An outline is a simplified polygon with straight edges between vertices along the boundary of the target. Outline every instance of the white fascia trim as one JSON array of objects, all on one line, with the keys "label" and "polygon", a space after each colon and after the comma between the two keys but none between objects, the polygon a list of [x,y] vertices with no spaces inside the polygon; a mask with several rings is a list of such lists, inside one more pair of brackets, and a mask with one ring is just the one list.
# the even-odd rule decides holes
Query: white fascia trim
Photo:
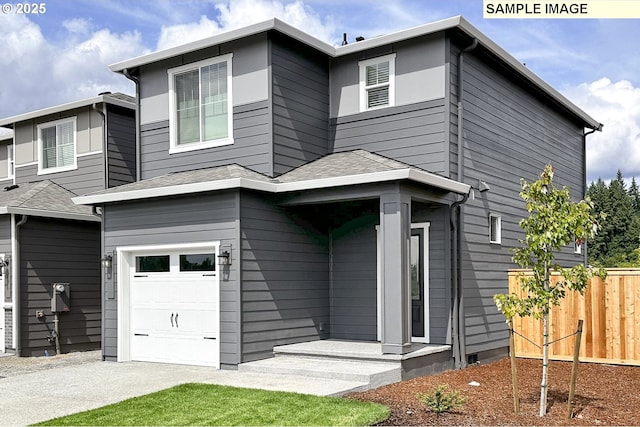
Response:
[{"label": "white fascia trim", "polygon": [[280,193],[346,186],[407,179],[460,194],[467,194],[471,187],[466,184],[461,183],[433,174],[407,168],[388,171],[327,178],[316,179],[286,183],[272,183],[243,178],[235,178],[231,179],[169,186],[147,189],[141,189],[115,193],[80,196],[72,199],[74,203],[90,205],[105,203],[194,193],[239,188],[275,193]]},{"label": "white fascia trim", "polygon": [[82,157],[96,155],[101,154],[104,152],[101,150],[97,151],[93,151],[91,152],[81,153],[77,154],[76,157]]},{"label": "white fascia trim", "polygon": [[274,29],[288,35],[329,55],[334,55],[336,51],[334,47],[291,26],[275,18],[245,27],[225,32],[203,39],[182,45],[144,55],[109,65],[110,70],[116,72],[122,72],[123,70],[163,60],[201,49],[246,37],[268,31]]},{"label": "white fascia trim", "polygon": [[25,215],[30,216],[51,218],[66,219],[84,221],[101,222],[101,218],[95,215],[83,214],[55,211],[50,211],[35,209],[3,206],[5,207],[0,207],[0,215],[7,214]]},{"label": "white fascia trim", "polygon": [[223,190],[235,188],[243,188],[276,193],[276,184],[244,178],[233,178],[230,179],[178,185],[174,185],[148,189],[140,189],[108,194],[89,195],[72,198],[72,201],[77,204],[84,204],[89,205],[120,201],[132,200],[166,196],[186,194],[210,191]]},{"label": "white fascia trim", "polygon": [[131,103],[121,99],[110,97],[109,94],[106,94],[95,97],[63,104],[17,115],[0,120],[0,127],[8,125],[12,125],[19,122],[48,115],[75,109],[103,102],[110,104],[121,106],[126,108],[135,109],[136,107],[135,103]]}]

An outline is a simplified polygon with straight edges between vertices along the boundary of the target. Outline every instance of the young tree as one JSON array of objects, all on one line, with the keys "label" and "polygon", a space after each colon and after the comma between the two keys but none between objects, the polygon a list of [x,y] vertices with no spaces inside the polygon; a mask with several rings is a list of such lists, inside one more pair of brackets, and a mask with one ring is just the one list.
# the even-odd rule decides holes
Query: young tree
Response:
[{"label": "young tree", "polygon": [[[540,416],[546,415],[548,370],[549,356],[548,352],[549,336],[548,316],[552,305],[559,305],[568,289],[583,293],[591,276],[598,275],[605,278],[606,270],[589,268],[582,264],[567,268],[560,266],[555,260],[555,254],[568,245],[573,245],[574,240],[584,241],[596,233],[598,226],[597,217],[591,213],[592,204],[588,197],[578,202],[572,201],[568,187],[556,188],[553,183],[554,169],[547,164],[537,181],[530,183],[522,180],[522,190],[520,194],[526,205],[529,217],[521,220],[520,225],[525,233],[525,239],[520,241],[524,246],[514,249],[513,259],[520,267],[533,270],[531,276],[522,275],[519,279],[522,287],[527,293],[526,297],[520,297],[515,294],[498,294],[493,297],[497,307],[504,315],[511,326],[514,316],[532,316],[543,321],[543,367],[540,400]],[[562,279],[551,286],[549,278],[551,271],[560,271]]]}]

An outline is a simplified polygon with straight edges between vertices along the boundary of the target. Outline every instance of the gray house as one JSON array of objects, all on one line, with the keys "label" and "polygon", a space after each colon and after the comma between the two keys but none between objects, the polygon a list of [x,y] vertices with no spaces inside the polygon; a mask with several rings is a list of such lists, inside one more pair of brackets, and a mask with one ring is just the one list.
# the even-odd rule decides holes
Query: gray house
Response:
[{"label": "gray house", "polygon": [[[72,198],[78,195],[135,181],[135,100],[127,95],[105,93],[92,98],[31,112],[0,120],[0,126],[13,130],[13,137],[0,141],[0,257],[2,268],[0,292],[0,352],[12,352],[24,357],[100,348],[102,331],[101,288],[101,219],[91,207],[73,204]],[[64,306],[54,304],[56,293],[53,283],[66,284],[61,295]]]},{"label": "gray house", "polygon": [[[553,162],[560,180],[579,198],[585,189],[585,129],[600,129],[600,125],[459,16],[384,36],[332,47],[276,19],[111,65],[111,69],[136,82],[139,107],[139,182],[74,198],[74,202],[102,208],[105,257],[113,259],[104,276],[103,356],[108,360],[138,360],[207,365],[224,368],[271,357],[278,346],[306,342],[358,342],[370,344],[380,356],[401,359],[406,376],[416,375],[429,363],[444,368],[497,358],[507,353],[508,335],[503,318],[493,304],[492,295],[507,289],[507,269],[513,267],[509,250],[521,235],[517,221],[526,214],[518,195],[520,178],[535,179],[546,163]],[[573,264],[584,257],[568,247],[562,259]]]}]

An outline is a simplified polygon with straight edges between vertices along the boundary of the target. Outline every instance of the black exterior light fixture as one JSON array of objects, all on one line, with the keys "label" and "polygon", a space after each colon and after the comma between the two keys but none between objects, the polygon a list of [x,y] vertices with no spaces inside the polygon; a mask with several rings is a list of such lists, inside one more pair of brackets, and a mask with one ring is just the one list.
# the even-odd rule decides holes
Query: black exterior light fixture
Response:
[{"label": "black exterior light fixture", "polygon": [[112,255],[110,254],[105,254],[105,255],[101,260],[101,265],[103,269],[108,270],[112,268],[112,261],[113,263]]},{"label": "black exterior light fixture", "polygon": [[231,265],[231,255],[229,250],[224,250],[219,253],[218,258],[218,264],[221,266],[227,266]]}]

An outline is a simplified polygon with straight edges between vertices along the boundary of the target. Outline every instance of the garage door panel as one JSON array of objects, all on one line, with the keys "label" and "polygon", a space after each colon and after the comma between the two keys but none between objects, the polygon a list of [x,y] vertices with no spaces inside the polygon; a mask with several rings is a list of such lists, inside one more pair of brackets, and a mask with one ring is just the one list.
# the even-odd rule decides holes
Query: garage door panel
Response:
[{"label": "garage door panel", "polygon": [[208,272],[180,272],[177,261],[180,252],[171,252],[171,271],[147,273],[131,273],[130,297],[131,301],[131,359],[157,362],[219,366],[219,280],[216,274]]}]

